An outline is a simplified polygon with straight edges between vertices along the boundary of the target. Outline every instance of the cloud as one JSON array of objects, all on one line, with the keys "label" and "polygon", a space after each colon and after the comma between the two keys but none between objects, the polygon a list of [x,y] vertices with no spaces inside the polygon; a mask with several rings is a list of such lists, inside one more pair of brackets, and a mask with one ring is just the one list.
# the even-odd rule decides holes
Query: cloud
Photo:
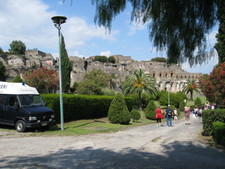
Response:
[{"label": "cloud", "polygon": [[207,39],[209,48],[213,48],[216,42],[217,42],[216,35],[218,32],[218,27],[216,26],[213,30],[213,31],[208,34],[210,35],[207,35]]},{"label": "cloud", "polygon": [[[40,0],[8,0],[6,1],[0,1],[0,28],[1,32],[0,37],[0,46],[5,50],[9,50],[9,44],[14,40],[20,40],[25,43],[27,49],[32,49],[36,48],[45,52],[49,52],[54,53],[58,48],[58,41],[57,30],[51,20],[51,17],[57,15],[57,13],[53,11],[49,11],[49,6]],[[62,25],[62,29],[61,29],[65,39],[66,46],[70,51],[74,48],[80,46],[85,45],[88,41],[96,38],[108,41],[116,41],[116,35],[120,32],[112,29],[111,34],[106,34],[106,30],[104,28],[100,28],[93,25],[88,24],[85,20],[75,16],[71,16],[73,17],[68,18],[66,23]]]},{"label": "cloud", "polygon": [[111,51],[107,51],[103,52],[100,52],[100,55],[103,56],[107,56],[108,57],[112,55]]},{"label": "cloud", "polygon": [[135,34],[137,33],[135,32],[142,30],[146,30],[147,29],[145,24],[143,24],[140,22],[132,22],[129,27],[129,30],[128,35],[131,36]]},{"label": "cloud", "polygon": [[0,4],[0,17],[1,15],[0,24],[0,28],[1,32],[0,37],[0,46],[6,47],[7,44],[7,46],[14,40],[20,40],[24,42],[25,44],[29,43],[34,44],[39,41],[39,37],[43,37],[43,33],[46,34],[45,30],[46,26],[46,24],[50,19],[53,14],[53,13],[49,12],[45,12],[48,10],[48,6],[42,3],[38,0],[31,0],[33,1],[25,0],[18,0],[16,1],[12,0],[9,0],[5,1],[1,1]]},{"label": "cloud", "polygon": [[183,65],[182,63],[182,69],[186,70],[188,72],[193,73],[197,73],[210,74],[208,73],[212,72],[213,69],[216,64],[218,64],[218,56],[216,53],[215,56],[214,56],[205,63],[204,63],[201,65],[198,64],[198,65],[190,67],[190,64],[187,62],[186,61]]},{"label": "cloud", "polygon": [[67,48],[72,48],[78,46],[84,45],[86,42],[87,41],[94,38],[98,38],[109,41],[113,41],[116,40],[115,36],[120,32],[118,31],[113,31],[109,34],[107,34],[105,29],[103,28],[97,27],[93,25],[89,25],[86,21],[80,18],[76,17],[71,17],[73,18],[69,18],[66,24],[63,29],[63,34],[65,37],[67,44]]}]

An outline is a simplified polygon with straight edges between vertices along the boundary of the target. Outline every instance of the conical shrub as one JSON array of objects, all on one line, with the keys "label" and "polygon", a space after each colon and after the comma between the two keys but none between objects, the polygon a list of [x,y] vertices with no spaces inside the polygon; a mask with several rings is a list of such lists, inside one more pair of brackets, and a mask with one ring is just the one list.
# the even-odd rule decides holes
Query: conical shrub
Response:
[{"label": "conical shrub", "polygon": [[133,119],[133,121],[136,121],[140,119],[141,117],[140,111],[134,109],[130,112],[131,116],[131,119]]},{"label": "conical shrub", "polygon": [[123,98],[121,93],[118,93],[112,101],[109,108],[108,113],[108,117],[109,121],[113,123],[128,124],[130,122],[131,116],[124,99]]},{"label": "conical shrub", "polygon": [[147,106],[144,111],[145,115],[147,119],[155,120],[156,119],[156,115],[155,110],[156,112],[156,106],[153,100],[150,100]]},{"label": "conical shrub", "polygon": [[201,101],[199,97],[198,96],[195,100],[194,104],[196,104],[194,105],[199,107],[203,105],[202,104]]},{"label": "conical shrub", "polygon": [[181,101],[179,105],[179,109],[182,111],[183,111],[186,104],[184,101]]}]

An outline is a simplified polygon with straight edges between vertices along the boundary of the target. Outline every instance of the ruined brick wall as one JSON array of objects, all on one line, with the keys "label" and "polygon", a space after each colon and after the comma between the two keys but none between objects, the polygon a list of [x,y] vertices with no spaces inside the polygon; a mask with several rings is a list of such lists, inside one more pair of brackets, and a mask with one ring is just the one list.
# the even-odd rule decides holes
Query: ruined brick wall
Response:
[{"label": "ruined brick wall", "polygon": [[[182,87],[186,84],[187,80],[196,80],[203,74],[193,73],[189,73],[185,71],[178,65],[174,64],[168,65],[165,63],[160,62],[144,61],[138,61],[132,60],[130,56],[115,55],[113,56],[116,60],[116,63],[103,63],[96,61],[94,61],[94,57],[85,58],[75,57],[69,57],[70,61],[72,62],[73,66],[71,74],[71,87],[74,82],[81,82],[85,74],[95,69],[100,69],[107,73],[112,74],[117,78],[113,80],[116,82],[116,86],[115,90],[119,90],[119,85],[124,81],[126,76],[132,74],[134,70],[141,69],[146,73],[150,74],[156,79],[158,86],[158,90],[168,90],[174,92],[181,91]],[[31,70],[36,67],[46,67],[52,69],[58,70],[58,63],[51,54],[42,52],[37,50],[28,50],[24,56],[10,55],[6,57],[0,57],[0,61],[2,61],[6,68],[7,72],[8,80],[12,80],[16,76],[20,74],[21,78],[25,71]]]}]

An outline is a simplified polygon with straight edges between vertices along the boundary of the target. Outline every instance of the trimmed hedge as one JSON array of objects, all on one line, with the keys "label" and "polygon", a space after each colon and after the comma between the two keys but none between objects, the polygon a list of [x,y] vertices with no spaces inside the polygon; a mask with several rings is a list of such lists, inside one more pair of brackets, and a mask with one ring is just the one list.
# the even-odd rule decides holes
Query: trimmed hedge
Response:
[{"label": "trimmed hedge", "polygon": [[212,127],[212,133],[214,141],[217,143],[225,146],[225,123],[219,122],[213,122]]},{"label": "trimmed hedge", "polygon": [[212,135],[212,126],[213,122],[220,121],[218,122],[223,122],[224,124],[225,120],[225,109],[217,109],[211,110],[212,109],[203,111],[202,115],[203,127],[203,134],[208,136],[211,135]]},{"label": "trimmed hedge", "polygon": [[[99,96],[81,95],[77,95],[63,94],[63,103],[64,117],[64,121],[70,121],[82,119],[89,119],[103,117],[107,117],[109,106],[111,102],[114,98],[113,96]],[[60,109],[59,94],[42,94],[41,96],[43,100],[47,103],[47,106],[55,111],[55,119],[58,123],[60,120]],[[132,110],[133,100],[132,98],[128,97],[124,97],[126,103],[129,110],[130,111]]]}]

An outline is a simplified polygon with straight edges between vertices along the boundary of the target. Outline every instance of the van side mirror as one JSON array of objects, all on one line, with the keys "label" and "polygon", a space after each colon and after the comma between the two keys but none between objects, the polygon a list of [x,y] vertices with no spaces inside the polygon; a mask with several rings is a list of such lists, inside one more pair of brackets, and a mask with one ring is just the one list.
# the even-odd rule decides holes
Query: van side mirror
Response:
[{"label": "van side mirror", "polygon": [[47,106],[47,102],[44,102],[44,105]]},{"label": "van side mirror", "polygon": [[20,103],[16,102],[14,104],[15,109],[18,110],[19,108],[19,104]]}]

